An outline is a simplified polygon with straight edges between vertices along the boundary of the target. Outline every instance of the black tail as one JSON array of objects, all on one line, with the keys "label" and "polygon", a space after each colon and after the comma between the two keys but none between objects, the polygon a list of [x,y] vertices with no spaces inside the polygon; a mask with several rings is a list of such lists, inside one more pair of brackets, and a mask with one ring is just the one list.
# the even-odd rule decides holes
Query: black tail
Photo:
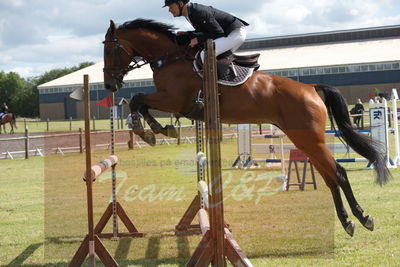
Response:
[{"label": "black tail", "polygon": [[12,122],[15,128],[18,128],[16,124],[16,117],[14,113],[12,113]]},{"label": "black tail", "polygon": [[366,136],[355,131],[352,126],[345,100],[339,90],[336,88],[325,85],[315,85],[316,91],[320,90],[324,92],[325,98],[325,104],[327,108],[330,120],[332,121],[332,116],[333,116],[345,142],[356,152],[370,161],[374,166],[376,173],[376,182],[381,185],[382,185],[388,182],[390,175],[384,156],[379,153],[379,147],[383,145],[379,142],[372,140]]}]

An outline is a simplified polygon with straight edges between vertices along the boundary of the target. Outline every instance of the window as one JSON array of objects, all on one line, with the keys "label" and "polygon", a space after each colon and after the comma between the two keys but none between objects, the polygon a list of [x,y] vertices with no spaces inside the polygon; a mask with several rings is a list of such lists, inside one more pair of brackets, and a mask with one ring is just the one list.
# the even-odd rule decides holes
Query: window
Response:
[{"label": "window", "polygon": [[281,72],[279,71],[275,71],[271,72],[272,75],[281,76]]},{"label": "window", "polygon": [[303,69],[302,72],[303,75],[309,75],[310,73],[310,69]]},{"label": "window", "polygon": [[310,75],[316,75],[316,70],[317,69],[314,68],[310,69]]},{"label": "window", "polygon": [[384,64],[384,69],[387,70],[391,70],[392,68],[392,64]]},{"label": "window", "polygon": [[360,72],[361,70],[361,66],[359,65],[355,65],[354,68],[354,72]]},{"label": "window", "polygon": [[392,65],[392,69],[399,69],[399,63],[393,63]]},{"label": "window", "polygon": [[339,68],[337,67],[332,67],[332,73],[338,73],[339,72]]},{"label": "window", "polygon": [[368,70],[368,65],[362,65],[361,68],[362,73],[363,72],[367,72]]},{"label": "window", "polygon": [[339,67],[339,71],[340,73],[344,73],[347,72],[346,69],[346,67]]},{"label": "window", "polygon": [[372,65],[372,64],[368,66],[370,72],[371,71],[376,71],[376,65]]}]

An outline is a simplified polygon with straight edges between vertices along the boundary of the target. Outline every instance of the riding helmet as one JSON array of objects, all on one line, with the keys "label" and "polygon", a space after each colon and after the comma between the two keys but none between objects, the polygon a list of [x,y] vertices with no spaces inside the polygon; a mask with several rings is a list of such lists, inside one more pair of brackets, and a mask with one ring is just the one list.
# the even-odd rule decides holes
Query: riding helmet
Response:
[{"label": "riding helmet", "polygon": [[165,0],[165,3],[163,7],[169,6],[170,4],[175,3],[179,3],[177,2],[181,1],[185,4],[186,4],[191,0]]}]

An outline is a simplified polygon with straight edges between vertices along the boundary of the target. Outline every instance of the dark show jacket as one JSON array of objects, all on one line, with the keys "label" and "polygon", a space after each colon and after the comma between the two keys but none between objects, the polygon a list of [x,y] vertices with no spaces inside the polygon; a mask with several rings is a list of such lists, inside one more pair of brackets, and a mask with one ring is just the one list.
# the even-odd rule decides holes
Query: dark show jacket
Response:
[{"label": "dark show jacket", "polygon": [[199,43],[204,43],[208,39],[216,39],[220,37],[227,36],[234,30],[243,26],[248,26],[248,23],[230,14],[212,7],[199,4],[195,3],[190,3],[188,6],[188,16],[192,25],[195,30],[193,33],[197,38]]}]

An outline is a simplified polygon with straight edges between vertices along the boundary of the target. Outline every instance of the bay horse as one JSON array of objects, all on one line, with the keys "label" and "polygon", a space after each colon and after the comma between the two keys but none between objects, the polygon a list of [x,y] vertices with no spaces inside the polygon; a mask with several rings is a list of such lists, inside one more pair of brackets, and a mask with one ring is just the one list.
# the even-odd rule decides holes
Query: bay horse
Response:
[{"label": "bay horse", "polygon": [[9,123],[11,128],[10,133],[11,134],[15,133],[14,132],[14,127],[17,128],[15,115],[12,113],[6,113],[4,117],[1,119],[0,120],[0,134],[2,133],[1,130],[1,126],[3,126],[4,132],[5,133],[7,133],[5,127],[6,123]]},{"label": "bay horse", "polygon": [[[380,144],[375,143],[369,138],[355,131],[350,120],[345,100],[338,89],[327,85],[301,83],[287,78],[256,71],[243,85],[231,87],[219,85],[220,101],[220,117],[222,122],[231,124],[252,123],[256,124],[267,123],[273,124],[280,128],[297,147],[305,153],[322,176],[332,195],[337,215],[344,229],[352,237],[354,233],[355,223],[349,220],[341,196],[341,189],[349,204],[353,214],[364,227],[372,231],[375,223],[370,215],[365,216],[352,191],[345,169],[337,163],[327,147],[325,139],[325,130],[327,117],[335,121],[344,141],[358,153],[373,163],[376,173],[376,182],[381,185],[385,184],[390,177],[384,158],[378,151]],[[154,144],[154,133],[162,133],[170,136],[175,134],[171,126],[162,127],[148,112],[149,108],[167,112],[185,114],[189,113],[202,85],[202,80],[192,67],[192,61],[196,50],[178,44],[177,37],[174,33],[175,28],[170,25],[144,19],[137,19],[117,26],[112,20],[105,36],[104,47],[104,82],[107,89],[114,92],[122,87],[124,76],[131,70],[149,63],[153,71],[153,76],[156,92],[144,95],[135,95],[132,99],[130,105],[133,122],[133,131],[149,143]],[[140,112],[153,131],[144,130],[139,118]]]}]

